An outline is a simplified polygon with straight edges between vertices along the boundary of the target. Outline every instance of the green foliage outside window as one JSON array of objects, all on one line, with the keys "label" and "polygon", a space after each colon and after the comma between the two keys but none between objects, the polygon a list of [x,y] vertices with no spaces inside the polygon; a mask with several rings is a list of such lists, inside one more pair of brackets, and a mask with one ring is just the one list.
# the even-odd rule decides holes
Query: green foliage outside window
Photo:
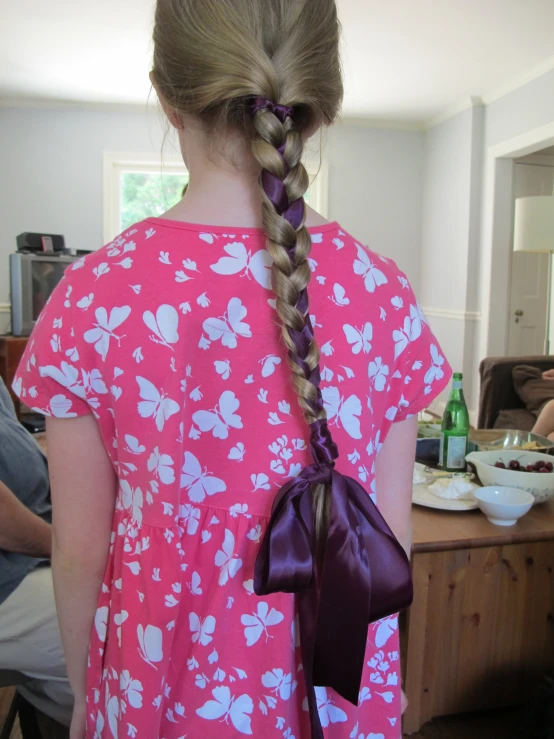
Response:
[{"label": "green foliage outside window", "polygon": [[181,199],[183,187],[188,183],[188,175],[161,173],[124,172],[121,176],[121,231],[125,230],[135,223],[152,216],[160,216]]}]

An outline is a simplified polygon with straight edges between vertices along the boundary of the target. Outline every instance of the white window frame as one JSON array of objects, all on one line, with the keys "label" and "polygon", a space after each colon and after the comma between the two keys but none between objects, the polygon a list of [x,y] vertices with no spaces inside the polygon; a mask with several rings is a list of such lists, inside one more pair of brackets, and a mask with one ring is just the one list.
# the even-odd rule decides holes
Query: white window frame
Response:
[{"label": "white window frame", "polygon": [[[103,236],[105,244],[111,242],[120,232],[120,216],[121,204],[120,200],[122,172],[132,172],[160,174],[174,174],[187,175],[188,171],[181,158],[176,155],[167,156],[163,155],[163,161],[159,154],[150,153],[104,152],[103,159],[103,197],[104,203]],[[327,218],[328,208],[328,190],[329,176],[328,165],[308,159],[305,164],[310,180],[310,206],[323,216]]]}]

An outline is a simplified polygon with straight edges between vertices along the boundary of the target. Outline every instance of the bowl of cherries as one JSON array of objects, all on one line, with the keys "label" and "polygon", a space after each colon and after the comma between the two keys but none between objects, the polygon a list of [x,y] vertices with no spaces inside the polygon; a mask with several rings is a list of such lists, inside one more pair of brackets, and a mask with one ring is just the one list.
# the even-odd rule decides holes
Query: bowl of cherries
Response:
[{"label": "bowl of cherries", "polygon": [[467,455],[466,460],[475,467],[476,472],[483,486],[501,486],[523,490],[534,496],[535,504],[541,503],[554,498],[554,458],[549,455],[540,453],[516,450],[508,451],[473,452]]}]

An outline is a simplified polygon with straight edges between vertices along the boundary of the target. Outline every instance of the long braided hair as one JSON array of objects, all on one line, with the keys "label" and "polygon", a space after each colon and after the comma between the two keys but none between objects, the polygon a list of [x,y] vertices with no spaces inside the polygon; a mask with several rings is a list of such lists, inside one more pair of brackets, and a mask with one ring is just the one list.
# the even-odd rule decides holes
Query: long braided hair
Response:
[{"label": "long braided hair", "polygon": [[339,54],[339,24],[334,0],[157,0],[154,33],[154,75],[157,89],[171,112],[198,119],[212,139],[219,133],[239,133],[260,167],[263,225],[272,261],[273,288],[277,297],[276,305],[297,396],[309,429],[313,461],[278,492],[255,566],[254,590],[259,596],[280,592],[297,593],[303,666],[313,739],[323,739],[314,686],[330,686],[349,701],[357,705],[369,623],[410,605],[412,592],[409,563],[402,548],[360,484],[334,470],[339,451],[331,438],[320,388],[319,351],[309,313],[308,288],[311,272],[308,260],[312,244],[306,225],[304,196],[310,183],[301,159],[305,140],[323,125],[332,123],[338,114],[343,93]]},{"label": "long braided hair", "polygon": [[[277,296],[277,309],[298,399],[308,425],[325,418],[325,411],[314,378],[314,371],[318,379],[319,350],[314,335],[300,357],[292,332],[302,332],[309,317],[306,291],[311,277],[308,259],[311,248],[311,237],[305,225],[304,196],[309,186],[309,179],[302,161],[305,139],[322,125],[332,124],[338,114],[343,94],[339,49],[340,27],[334,0],[157,0],[154,33],[154,74],[157,86],[167,104],[178,113],[197,115],[211,132],[234,130],[244,134],[261,169],[260,184],[263,196],[263,225],[267,238],[267,248],[273,260],[273,287]],[[296,203],[297,222],[293,225],[268,195],[266,186],[268,176],[282,183],[285,202]],[[324,484],[314,488],[314,506],[318,539],[323,543],[328,496]],[[255,105],[256,100],[267,101],[270,105]]]}]

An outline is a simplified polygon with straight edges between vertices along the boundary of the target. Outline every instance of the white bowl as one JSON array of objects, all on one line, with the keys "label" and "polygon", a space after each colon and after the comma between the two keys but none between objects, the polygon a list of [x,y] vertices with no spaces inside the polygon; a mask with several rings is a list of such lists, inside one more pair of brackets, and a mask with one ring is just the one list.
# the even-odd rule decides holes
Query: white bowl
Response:
[{"label": "white bowl", "polygon": [[482,487],[474,491],[474,495],[481,509],[491,523],[500,526],[511,526],[515,524],[517,520],[527,513],[533,505],[534,499],[530,493],[517,489],[498,486]]},{"label": "white bowl", "polygon": [[509,451],[499,450],[484,452],[472,452],[466,456],[466,460],[475,465],[478,476],[484,486],[499,486],[518,489],[530,493],[534,498],[535,503],[541,503],[554,498],[554,473],[521,472],[495,467],[496,462],[501,461],[508,467],[510,461],[516,459],[523,465],[535,464],[539,460],[554,463],[554,456],[535,452]]}]

